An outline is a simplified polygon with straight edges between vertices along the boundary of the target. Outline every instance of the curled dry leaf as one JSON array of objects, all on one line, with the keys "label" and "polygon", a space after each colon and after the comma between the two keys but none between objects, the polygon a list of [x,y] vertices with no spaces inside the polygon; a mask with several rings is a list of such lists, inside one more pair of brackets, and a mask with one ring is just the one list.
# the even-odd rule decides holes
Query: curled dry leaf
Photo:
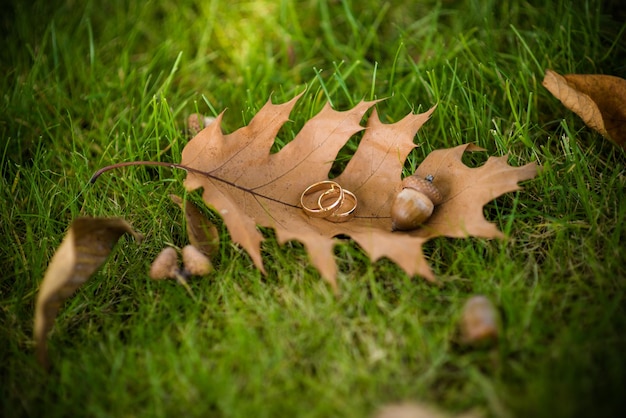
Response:
[{"label": "curled dry leaf", "polygon": [[118,218],[94,218],[82,217],[74,220],[59,248],[51,260],[46,272],[38,293],[35,312],[34,335],[37,357],[42,366],[48,368],[47,346],[46,342],[47,334],[51,329],[61,304],[99,268],[109,255],[113,247],[121,236],[127,233],[135,237],[136,241],[141,241],[142,237],[139,233],[135,232],[125,220]]},{"label": "curled dry leaf", "polygon": [[592,74],[570,74],[562,76],[552,70],[547,70],[542,85],[547,89],[569,109],[582,118],[586,125],[623,147],[626,148],[626,80],[615,76]]},{"label": "curled dry leaf", "polygon": [[176,195],[169,195],[173,202],[179,205],[184,212],[186,220],[186,226],[189,242],[206,256],[210,258],[219,252],[219,235],[217,229],[213,223],[200,211],[196,205],[189,201],[185,201],[180,197]]},{"label": "curled dry leaf", "polygon": [[[248,125],[226,136],[221,131],[221,116],[190,141],[183,150],[181,165],[190,168],[184,184],[188,191],[203,188],[203,200],[222,216],[233,240],[246,250],[257,267],[264,271],[260,248],[263,238],[256,225],[273,228],[280,244],[294,239],[303,243],[311,258],[312,263],[335,289],[337,269],[333,252],[336,236],[348,236],[358,243],[373,261],[386,257],[395,262],[410,275],[418,274],[430,280],[435,280],[422,252],[422,243],[436,236],[465,237],[471,235],[492,238],[502,235],[494,225],[488,223],[482,215],[483,205],[501,194],[518,189],[517,181],[533,178],[538,170],[534,163],[519,168],[507,166],[506,157],[492,158],[481,168],[469,168],[460,162],[463,151],[476,149],[468,144],[451,149],[435,151],[426,158],[417,171],[421,176],[434,175],[434,182],[441,191],[444,200],[420,230],[406,232],[393,232],[390,214],[392,201],[401,188],[403,164],[410,151],[416,147],[413,141],[417,131],[430,117],[434,107],[422,114],[410,114],[394,124],[383,124],[374,108],[365,128],[359,124],[364,115],[376,102],[361,102],[348,111],[335,111],[327,104],[321,111],[306,123],[296,137],[278,152],[269,153],[275,138],[300,96],[286,103],[275,105],[268,101]],[[326,180],[336,155],[354,133],[366,130],[357,150],[341,175],[332,179],[357,196],[358,202],[354,218],[345,223],[334,223],[318,218],[309,218],[300,207],[300,196],[306,188],[316,182]]]}]

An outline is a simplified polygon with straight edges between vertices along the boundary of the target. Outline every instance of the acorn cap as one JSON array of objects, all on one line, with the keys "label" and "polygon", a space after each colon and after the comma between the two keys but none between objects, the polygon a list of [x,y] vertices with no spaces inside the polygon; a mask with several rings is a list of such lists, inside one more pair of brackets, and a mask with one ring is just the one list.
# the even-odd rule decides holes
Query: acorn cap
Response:
[{"label": "acorn cap", "polygon": [[213,269],[210,259],[207,257],[193,245],[187,245],[182,250],[182,258],[185,271],[192,275],[200,276],[209,274]]},{"label": "acorn cap", "polygon": [[178,270],[178,263],[176,250],[171,247],[166,247],[159,253],[152,263],[149,274],[151,279],[156,280],[175,278]]},{"label": "acorn cap", "polygon": [[[422,178],[416,175],[412,175],[403,179],[402,184],[402,188],[411,188],[420,192],[424,194],[432,201],[433,205],[439,205],[442,201],[442,196],[440,192],[437,187],[433,184],[432,180]],[[429,178],[433,178],[430,175]]]}]

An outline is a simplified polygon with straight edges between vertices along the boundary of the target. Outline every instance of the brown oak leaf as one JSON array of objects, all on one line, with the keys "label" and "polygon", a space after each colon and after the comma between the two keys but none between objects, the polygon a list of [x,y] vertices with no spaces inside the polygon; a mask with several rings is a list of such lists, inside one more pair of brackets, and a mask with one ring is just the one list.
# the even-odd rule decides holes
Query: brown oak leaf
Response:
[{"label": "brown oak leaf", "polygon": [[[279,129],[286,121],[299,96],[286,103],[276,105],[268,101],[248,125],[224,136],[221,129],[222,114],[214,122],[196,135],[183,150],[181,165],[191,168],[184,183],[188,191],[203,187],[203,200],[222,216],[233,240],[246,250],[257,267],[264,272],[260,249],[263,238],[256,225],[273,228],[280,243],[295,240],[302,242],[313,264],[335,290],[337,269],[333,253],[336,236],[350,236],[373,261],[386,257],[398,264],[409,275],[419,275],[432,281],[434,276],[422,253],[422,244],[435,236],[461,237],[465,236],[498,237],[502,234],[482,217],[482,208],[485,203],[503,193],[518,189],[517,182],[534,177],[537,168],[534,163],[518,168],[507,166],[505,157],[490,159],[483,167],[470,168],[460,163],[463,151],[476,149],[468,144],[448,150],[435,151],[426,158],[417,172],[433,174],[444,195],[445,202],[437,207],[430,221],[420,230],[408,232],[391,232],[390,212],[392,200],[401,187],[403,165],[410,151],[416,147],[413,141],[416,133],[434,111],[434,107],[422,114],[410,114],[394,124],[382,124],[374,108],[365,128],[359,124],[364,114],[377,102],[361,102],[348,111],[335,111],[327,104],[321,111],[306,123],[294,139],[276,153],[269,153]],[[358,197],[358,205],[354,219],[344,223],[333,223],[323,219],[308,217],[300,207],[300,195],[310,184],[327,179],[335,157],[351,136],[364,129],[365,131],[357,150],[342,173],[334,180]]]},{"label": "brown oak leaf", "polygon": [[552,70],[547,70],[542,84],[547,89],[569,109],[582,118],[586,125],[623,147],[626,148],[626,80],[615,76],[592,74],[570,74],[562,76]]}]

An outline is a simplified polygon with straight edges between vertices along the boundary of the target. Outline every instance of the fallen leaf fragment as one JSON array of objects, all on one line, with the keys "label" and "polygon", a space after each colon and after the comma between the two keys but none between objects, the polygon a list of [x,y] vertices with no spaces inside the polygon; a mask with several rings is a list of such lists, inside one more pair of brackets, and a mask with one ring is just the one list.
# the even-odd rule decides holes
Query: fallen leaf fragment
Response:
[{"label": "fallen leaf fragment", "polygon": [[40,364],[46,368],[49,366],[47,352],[47,334],[51,329],[61,304],[69,297],[102,265],[121,236],[127,233],[133,236],[139,243],[143,237],[132,228],[125,220],[118,218],[96,218],[80,217],[73,221],[64,239],[51,260],[45,274],[38,293],[35,312],[34,336],[37,358]]},{"label": "fallen leaf fragment", "polygon": [[590,74],[569,74],[563,76],[551,70],[547,70],[542,84],[547,89],[569,109],[582,118],[586,125],[595,130],[605,137],[626,148],[626,80],[622,78],[608,75]]},{"label": "fallen leaf fragment", "polygon": [[[277,106],[268,101],[247,126],[225,136],[221,129],[222,114],[213,123],[196,135],[183,149],[181,165],[189,168],[184,184],[187,190],[203,189],[203,200],[223,218],[233,240],[245,249],[256,266],[264,272],[260,248],[263,238],[256,225],[275,229],[279,243],[295,240],[302,242],[314,265],[335,290],[337,270],[333,250],[337,236],[350,236],[373,261],[386,257],[395,262],[409,275],[419,275],[431,281],[436,280],[422,253],[422,243],[437,236],[464,237],[472,235],[489,238],[500,237],[502,233],[484,219],[482,213],[484,204],[504,193],[519,189],[518,182],[536,176],[537,167],[534,162],[521,167],[509,167],[505,157],[492,158],[482,167],[470,168],[461,163],[462,152],[476,148],[468,144],[431,153],[418,168],[419,176],[434,175],[434,182],[444,195],[444,199],[421,229],[407,232],[392,232],[391,206],[395,196],[401,189],[403,165],[408,155],[417,145],[413,142],[416,132],[428,120],[435,107],[422,114],[410,114],[394,124],[382,124],[374,107],[365,127],[359,124],[364,115],[377,102],[360,102],[354,108],[344,111],[333,110],[328,104],[303,126],[295,138],[276,153],[269,153],[275,138],[300,96]],[[343,172],[333,180],[356,195],[358,202],[354,218],[345,223],[335,223],[319,218],[309,218],[300,207],[300,198],[303,191],[314,183],[327,180],[336,155],[352,136],[365,128],[365,132],[356,151]]]},{"label": "fallen leaf fragment", "polygon": [[184,201],[181,197],[172,194],[170,197],[174,203],[178,204],[184,212],[186,220],[186,228],[190,244],[197,248],[201,252],[205,255],[210,258],[219,252],[219,235],[216,227],[199,209],[195,204],[189,201]]}]

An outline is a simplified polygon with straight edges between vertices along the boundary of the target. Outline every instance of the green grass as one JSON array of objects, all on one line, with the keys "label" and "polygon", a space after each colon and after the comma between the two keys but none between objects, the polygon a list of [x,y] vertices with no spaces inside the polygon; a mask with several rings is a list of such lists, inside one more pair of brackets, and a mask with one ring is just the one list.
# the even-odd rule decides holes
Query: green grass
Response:
[{"label": "green grass", "polygon": [[[626,154],[588,129],[541,86],[544,70],[625,75],[624,17],[617,2],[548,0],[544,2],[452,0],[408,2],[348,1],[68,1],[38,1],[30,8],[18,2],[2,14],[0,133],[0,234],[0,416],[73,416],[370,417],[382,403],[413,400],[430,403],[452,413],[470,410],[489,416],[614,416],[626,405],[626,259],[619,245],[626,237]],[[439,104],[432,118],[419,132],[406,168],[409,173],[432,150],[474,141],[488,152],[466,162],[479,165],[489,155],[507,155],[514,166],[537,160],[544,169],[519,192],[500,197],[485,207],[486,216],[508,234],[504,241],[434,239],[424,247],[441,287],[407,275],[387,259],[372,264],[356,245],[347,240],[336,247],[341,295],[337,298],[310,265],[301,244],[278,245],[269,230],[262,248],[268,275],[256,272],[249,257],[231,242],[222,221],[214,217],[223,237],[214,275],[191,282],[197,303],[175,282],[152,282],[146,274],[152,259],[165,244],[186,244],[182,215],[167,194],[183,192],[184,173],[158,168],[133,167],[105,174],[94,186],[87,183],[92,173],[104,165],[133,160],[177,161],[186,142],[185,119],[192,111],[215,115],[225,109],[224,130],[230,132],[247,123],[269,98],[279,103],[307,90],[276,142],[283,145],[329,100],[336,109],[347,109],[362,99],[387,98],[377,106],[384,122]],[[51,374],[45,376],[34,360],[32,336],[34,300],[45,269],[72,219],[80,215],[122,216],[147,237],[142,246],[123,237],[106,265],[63,306],[50,337]],[[505,326],[499,346],[489,350],[461,350],[452,343],[461,306],[471,294],[489,295],[503,313]],[[339,157],[338,169],[357,145],[356,138]]]}]

